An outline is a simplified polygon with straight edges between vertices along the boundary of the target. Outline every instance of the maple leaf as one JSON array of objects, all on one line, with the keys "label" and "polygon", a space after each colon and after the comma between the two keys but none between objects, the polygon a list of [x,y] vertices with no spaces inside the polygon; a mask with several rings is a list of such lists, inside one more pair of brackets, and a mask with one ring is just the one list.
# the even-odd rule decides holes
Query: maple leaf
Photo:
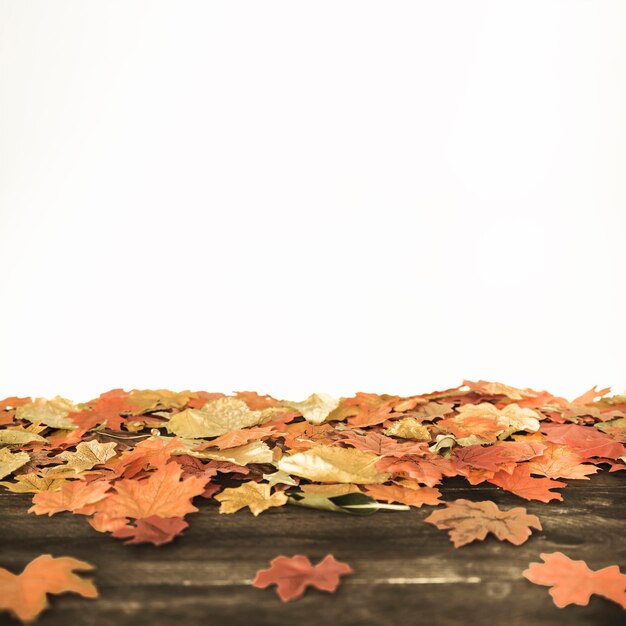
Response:
[{"label": "maple leaf", "polygon": [[245,444],[252,440],[259,440],[265,437],[269,437],[276,433],[274,426],[264,426],[262,427],[254,427],[234,430],[212,440],[211,445],[221,450],[240,446]]},{"label": "maple leaf", "polygon": [[556,488],[565,487],[567,483],[547,478],[533,478],[531,475],[531,468],[526,464],[521,464],[516,467],[511,474],[503,470],[496,473],[492,478],[487,478],[488,482],[492,483],[525,499],[530,500],[538,500],[544,502],[548,502],[554,499],[559,500],[563,499],[561,493],[554,493],[549,490]]},{"label": "maple leaf", "polygon": [[116,473],[130,479],[141,471],[150,467],[158,469],[162,467],[170,461],[173,453],[184,448],[183,442],[177,438],[170,439],[163,437],[157,437],[144,440],[137,444],[133,450],[107,462],[107,467]]},{"label": "maple leaf", "polygon": [[64,465],[51,468],[46,472],[46,476],[51,477],[59,477],[64,476],[71,477],[81,473],[105,462],[116,455],[115,448],[117,443],[109,443],[103,444],[94,439],[88,442],[82,442],[77,445],[75,452],[64,452],[54,458],[66,461]]},{"label": "maple leaf", "polygon": [[413,506],[418,508],[425,504],[428,505],[434,505],[443,504],[440,499],[441,493],[437,488],[420,487],[407,481],[403,481],[399,484],[393,485],[383,485],[375,484],[362,486],[366,493],[375,499],[387,502],[397,502]]},{"label": "maple leaf", "polygon": [[573,424],[562,424],[544,423],[541,428],[542,432],[546,434],[546,439],[552,443],[565,444],[584,458],[593,457],[602,457],[615,459],[626,454],[626,447],[606,434],[599,431],[591,426],[581,426]]},{"label": "maple leaf", "polygon": [[418,419],[411,417],[406,417],[393,422],[393,423],[390,427],[386,428],[384,432],[386,435],[390,435],[406,439],[410,439],[421,442],[427,442],[431,440],[431,435],[427,428],[421,424]]},{"label": "maple leaf", "polygon": [[475,468],[497,471],[499,470],[512,471],[517,462],[524,461],[541,455],[547,446],[542,443],[534,441],[504,442],[490,446],[472,445],[457,450],[454,459],[459,466],[469,465]]},{"label": "maple leaf", "polygon": [[72,429],[76,427],[72,420],[68,416],[69,413],[80,411],[82,407],[60,396],[57,396],[50,400],[43,398],[37,398],[32,402],[23,404],[16,409],[16,419],[24,419],[31,422],[40,422],[54,428]]},{"label": "maple leaf", "polygon": [[288,424],[280,434],[284,438],[285,446],[292,450],[308,449],[318,444],[332,445],[335,441],[330,437],[336,432],[332,425],[326,424],[312,424],[306,421]]},{"label": "maple leaf", "polygon": [[616,564],[596,571],[591,570],[583,560],[573,560],[560,552],[539,554],[544,563],[530,563],[528,568],[523,572],[523,576],[535,584],[550,586],[549,592],[556,606],[562,608],[570,604],[587,605],[592,594],[600,595],[618,604],[626,610],[626,575],[622,574]]},{"label": "maple leaf", "polygon": [[526,388],[520,389],[500,383],[481,380],[475,382],[464,380],[462,385],[468,387],[473,391],[482,395],[494,396],[503,395],[512,400],[521,400],[525,398],[533,397],[537,396],[539,392]]},{"label": "maple leaf", "polygon": [[592,403],[595,399],[600,397],[610,392],[611,388],[609,387],[600,390],[596,390],[596,384],[591,389],[573,400],[571,404],[587,404]]},{"label": "maple leaf", "polygon": [[66,480],[65,478],[49,478],[44,476],[40,476],[34,473],[27,473],[15,477],[16,483],[0,482],[0,483],[10,491],[18,493],[38,493],[44,491],[57,491]]},{"label": "maple leaf", "polygon": [[275,406],[278,404],[278,400],[269,395],[261,395],[253,391],[235,391],[235,397],[245,402],[251,410],[261,410]]},{"label": "maple leaf", "polygon": [[391,417],[394,405],[401,399],[397,396],[382,395],[359,392],[352,398],[344,399],[342,406],[337,408],[343,407],[349,411],[355,409],[354,413],[348,413],[348,420],[352,426],[363,427],[375,425],[381,423]]},{"label": "maple leaf", "polygon": [[99,595],[96,588],[91,580],[82,578],[73,571],[93,570],[92,564],[69,557],[56,557],[46,554],[39,556],[30,562],[18,576],[0,567],[0,610],[8,610],[24,623],[32,622],[48,605],[46,594],[60,594],[68,592],[72,592],[88,598],[95,598]]},{"label": "maple leaf", "polygon": [[137,407],[131,412],[134,415],[161,410],[177,409],[181,409],[186,406],[190,399],[196,398],[198,394],[187,390],[180,392],[175,392],[163,389],[155,390],[141,390],[133,389],[127,396],[128,401]]},{"label": "maple leaf", "polygon": [[363,436],[353,431],[343,431],[344,438],[340,443],[349,445],[363,451],[373,452],[379,456],[390,456],[399,457],[411,454],[427,454],[427,445],[422,442],[410,443],[412,442],[398,442],[397,440],[374,431],[367,431]]},{"label": "maple leaf", "polygon": [[551,442],[541,455],[530,460],[527,464],[532,474],[538,474],[550,478],[583,479],[589,480],[588,476],[597,472],[598,468],[593,465],[585,464],[581,464],[581,456],[565,445],[553,444]]},{"label": "maple leaf", "polygon": [[4,430],[0,430],[0,444],[21,445],[34,442],[43,443],[47,443],[47,440],[35,433],[19,428],[9,428]]},{"label": "maple leaf", "polygon": [[377,463],[376,467],[383,472],[400,473],[405,474],[416,481],[429,487],[433,487],[439,483],[444,476],[452,477],[457,475],[458,471],[451,460],[443,458],[435,454],[429,454],[424,458],[408,457],[394,458],[386,457],[382,459]]},{"label": "maple leaf", "polygon": [[440,529],[448,529],[450,538],[456,548],[460,547],[477,540],[484,540],[489,532],[493,533],[501,542],[505,540],[516,545],[520,545],[526,541],[532,533],[531,528],[542,530],[539,519],[535,515],[527,514],[526,508],[518,507],[505,511],[500,510],[494,502],[490,501],[473,502],[465,499],[458,499],[454,501],[446,503],[446,508],[437,510],[424,520]]},{"label": "maple leaf", "polygon": [[340,576],[353,573],[353,569],[346,563],[336,560],[333,555],[329,554],[314,567],[308,557],[301,555],[296,555],[292,557],[279,556],[270,561],[270,568],[258,571],[252,585],[259,588],[265,588],[273,584],[277,584],[277,594],[283,602],[287,602],[299,598],[304,592],[307,587],[312,586],[323,591],[334,592],[339,584]]},{"label": "maple leaf", "polygon": [[376,464],[380,457],[368,452],[364,452],[351,448],[342,448],[319,445],[309,450],[282,457],[277,464],[278,469],[297,476],[320,482],[338,482],[364,484],[385,482],[389,478],[388,474],[376,470]]},{"label": "maple leaf", "polygon": [[168,431],[185,438],[192,438],[215,437],[223,435],[231,431],[260,424],[268,420],[275,414],[275,410],[271,408],[260,411],[251,411],[245,401],[230,397],[209,400],[201,409],[187,409],[172,416],[167,424]]},{"label": "maple leaf", "polygon": [[280,490],[270,495],[271,489],[270,484],[262,483],[251,482],[247,482],[236,488],[226,488],[214,498],[221,503],[219,513],[234,513],[247,506],[255,517],[264,511],[271,507],[281,506],[287,503],[287,495]]},{"label": "maple leaf", "polygon": [[33,496],[33,506],[27,511],[39,515],[46,514],[50,516],[63,511],[77,512],[84,507],[109,497],[107,493],[111,485],[107,481],[87,483],[80,481],[69,481],[63,483],[57,491],[42,491]]},{"label": "maple leaf", "polygon": [[189,477],[181,481],[182,468],[177,463],[168,463],[151,474],[148,478],[140,480],[128,479],[118,480],[114,485],[116,493],[109,497],[104,507],[114,512],[115,517],[147,518],[155,515],[166,518],[173,517],[181,517],[188,513],[199,510],[190,502],[193,497],[203,493],[208,478]]},{"label": "maple leaf", "polygon": [[149,517],[137,520],[134,526],[128,525],[115,529],[112,534],[113,537],[129,539],[124,544],[152,543],[157,546],[170,542],[190,525],[180,517],[165,518],[154,515]]},{"label": "maple leaf", "polygon": [[250,463],[272,463],[274,459],[273,452],[265,442],[256,440],[247,444],[223,450],[219,450],[215,448],[204,449],[199,451],[193,450],[185,450],[176,452],[176,454],[186,454],[198,458],[229,462],[239,465],[246,465]]},{"label": "maple leaf", "polygon": [[28,453],[24,452],[11,453],[7,448],[0,448],[0,478],[4,478],[30,461],[30,457]]}]

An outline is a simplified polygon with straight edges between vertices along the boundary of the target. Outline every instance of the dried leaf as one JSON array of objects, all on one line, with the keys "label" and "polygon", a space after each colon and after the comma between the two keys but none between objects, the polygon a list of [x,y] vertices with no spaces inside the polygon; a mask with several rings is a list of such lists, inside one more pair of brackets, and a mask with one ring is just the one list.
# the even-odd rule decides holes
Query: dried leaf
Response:
[{"label": "dried leaf", "polygon": [[40,422],[54,428],[70,429],[74,429],[76,426],[72,420],[67,417],[69,413],[80,411],[82,407],[71,402],[71,401],[60,396],[57,396],[50,400],[43,398],[38,398],[32,402],[24,404],[18,407],[16,411],[16,419],[23,419],[32,422]]},{"label": "dried leaf", "polygon": [[412,506],[419,508],[423,505],[436,505],[444,503],[438,498],[442,495],[438,489],[427,487],[420,487],[407,481],[404,481],[396,485],[365,485],[364,489],[366,493],[377,500],[381,500],[387,502],[396,502]]},{"label": "dried leaf", "polygon": [[46,443],[47,440],[43,437],[35,433],[20,429],[8,429],[4,430],[0,430],[0,444],[19,445],[34,442]]},{"label": "dried leaf", "polygon": [[221,503],[220,509],[220,513],[234,513],[247,506],[255,517],[257,515],[271,507],[281,506],[287,503],[287,495],[283,492],[278,491],[272,494],[270,485],[265,483],[247,482],[236,488],[226,488],[214,498]]},{"label": "dried leaf", "polygon": [[435,525],[440,529],[448,529],[450,538],[456,548],[460,547],[477,540],[484,540],[489,532],[493,533],[501,542],[505,540],[516,545],[520,545],[526,541],[532,533],[531,528],[542,529],[539,519],[534,515],[527,513],[526,509],[518,507],[505,511],[500,510],[494,502],[490,501],[473,502],[465,499],[459,499],[446,503],[446,508],[437,510],[424,520]]},{"label": "dried leaf", "polygon": [[108,482],[100,481],[88,483],[80,481],[69,481],[62,484],[59,490],[55,491],[43,491],[36,494],[33,498],[33,506],[27,511],[40,515],[47,514],[50,516],[63,511],[71,511],[76,512],[87,505],[95,503],[108,497],[107,493],[111,486]]},{"label": "dried leaf", "polygon": [[493,478],[488,479],[489,482],[528,500],[538,500],[544,502],[548,502],[555,499],[558,500],[563,500],[561,493],[553,493],[550,489],[565,487],[567,483],[546,478],[535,478],[531,477],[531,468],[523,464],[517,466],[511,474],[502,470],[496,473]]},{"label": "dried leaf", "polygon": [[281,458],[277,465],[279,469],[293,475],[321,482],[335,482],[364,484],[385,482],[389,478],[389,474],[378,471],[375,465],[380,458],[374,454],[353,449],[326,446],[319,445],[311,449]]},{"label": "dried leaf", "polygon": [[226,397],[208,401],[201,409],[187,409],[174,415],[169,421],[167,426],[169,431],[181,437],[188,438],[218,437],[232,431],[251,426],[255,426],[269,420],[275,412],[271,409],[260,411],[251,411],[245,402],[236,398]]},{"label": "dried leaf", "polygon": [[431,440],[431,435],[427,428],[421,424],[419,420],[415,418],[407,417],[396,421],[389,427],[382,431],[387,435],[395,436],[401,438],[427,442]]},{"label": "dried leaf", "polygon": [[12,453],[7,448],[0,448],[0,478],[3,478],[13,473],[17,469],[18,469],[30,461],[29,453],[23,452]]},{"label": "dried leaf", "polygon": [[16,575],[0,567],[0,610],[7,610],[24,623],[33,622],[48,606],[46,594],[60,594],[68,592],[72,592],[88,598],[94,598],[98,596],[97,589],[91,580],[82,578],[73,571],[93,570],[92,564],[69,557],[56,557],[46,554],[36,558],[27,565],[21,574]]},{"label": "dried leaf", "polygon": [[313,424],[320,424],[326,420],[330,413],[338,407],[340,401],[327,394],[321,393],[313,393],[305,400],[301,402],[283,401],[282,405],[299,411],[306,420]]},{"label": "dried leaf", "polygon": [[210,448],[202,451],[188,450],[180,451],[175,454],[186,454],[197,458],[231,462],[240,465],[246,465],[249,463],[271,463],[274,457],[272,451],[267,444],[261,441],[255,441],[245,445],[229,449],[222,451]]},{"label": "dried leaf", "polygon": [[283,602],[287,602],[299,598],[309,585],[324,591],[333,592],[338,588],[341,576],[352,573],[352,569],[348,564],[338,561],[329,553],[325,558],[314,567],[307,556],[299,555],[291,557],[281,556],[274,558],[270,563],[271,568],[258,571],[252,585],[259,588],[265,588],[273,584],[277,584],[277,594]]},{"label": "dried leaf", "polygon": [[19,475],[15,477],[16,483],[0,482],[0,485],[4,486],[10,491],[18,493],[37,493],[45,491],[55,491],[59,490],[66,480],[65,478],[51,478],[32,473],[28,473]]},{"label": "dried leaf", "polygon": [[583,560],[573,560],[560,552],[539,554],[544,563],[531,563],[523,573],[524,577],[535,584],[550,586],[549,592],[556,606],[562,608],[570,604],[587,605],[592,594],[600,595],[618,604],[626,610],[626,575],[622,574],[616,564],[596,571],[591,570]]}]

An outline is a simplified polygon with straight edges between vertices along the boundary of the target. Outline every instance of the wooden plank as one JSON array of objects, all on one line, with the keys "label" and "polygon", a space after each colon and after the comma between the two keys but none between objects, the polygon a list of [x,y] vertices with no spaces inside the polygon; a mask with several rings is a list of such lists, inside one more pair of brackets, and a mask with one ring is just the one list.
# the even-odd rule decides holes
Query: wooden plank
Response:
[{"label": "wooden plank", "polygon": [[[618,605],[597,597],[586,607],[555,608],[546,588],[531,584],[520,575],[530,562],[539,560],[539,553],[559,550],[573,558],[586,560],[593,569],[616,563],[625,569],[626,549],[623,539],[626,515],[626,483],[620,473],[603,473],[587,481],[573,481],[563,490],[564,502],[527,502],[491,485],[468,486],[462,479],[445,479],[442,489],[445,498],[491,499],[504,507],[523,506],[540,517],[544,529],[519,548],[492,538],[455,550],[445,532],[421,521],[433,510],[431,506],[404,512],[381,511],[367,518],[293,507],[272,508],[255,519],[249,512],[220,516],[215,503],[198,499],[199,512],[189,515],[190,528],[172,544],[156,547],[148,545],[128,546],[110,536],[95,532],[80,515],[60,514],[50,518],[26,513],[32,501],[29,495],[0,491],[0,565],[17,571],[38,554],[70,555],[95,564],[94,576],[102,596],[94,602],[70,595],[51,598],[53,609],[42,615],[38,624],[54,626],[104,624],[133,625],[213,624],[244,625],[316,625],[330,621],[334,626],[376,624],[470,624],[543,625],[560,623],[609,625],[622,623],[625,614]],[[356,574],[346,577],[335,596],[311,589],[300,600],[283,605],[272,590],[258,590],[249,585],[257,570],[266,567],[273,556],[306,554],[315,561],[329,552],[352,565]],[[17,623],[5,614],[0,614],[0,625]]]}]

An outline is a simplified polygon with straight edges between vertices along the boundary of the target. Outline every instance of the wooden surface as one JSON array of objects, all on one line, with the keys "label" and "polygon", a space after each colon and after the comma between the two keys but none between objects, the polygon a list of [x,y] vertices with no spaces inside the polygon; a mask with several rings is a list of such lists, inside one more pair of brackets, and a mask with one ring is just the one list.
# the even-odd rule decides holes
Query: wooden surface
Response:
[{"label": "wooden surface", "polygon": [[[561,551],[575,559],[584,559],[594,570],[614,563],[626,570],[626,473],[602,473],[588,481],[569,481],[562,502],[527,502],[490,485],[470,487],[461,479],[446,479],[442,489],[445,499],[494,500],[499,506],[524,506],[539,517],[544,528],[519,547],[490,538],[455,550],[445,532],[421,521],[434,507],[395,512],[381,511],[367,518],[288,506],[271,509],[255,518],[248,512],[219,516],[215,503],[196,498],[201,511],[188,515],[189,529],[173,543],[158,548],[150,545],[128,546],[106,534],[94,532],[83,517],[66,513],[48,518],[27,513],[30,495],[0,491],[0,565],[16,572],[41,553],[80,558],[95,565],[94,577],[101,597],[92,601],[75,595],[50,596],[51,608],[36,622],[43,626],[114,625],[291,626],[397,625],[427,624],[432,626],[490,624],[538,626],[551,624],[616,626],[624,622],[626,614],[618,605],[594,596],[589,605],[556,609],[546,587],[530,584],[520,573],[543,552]],[[315,562],[329,552],[352,566],[356,573],[345,578],[335,595],[309,588],[302,598],[283,605],[272,587],[262,590],[249,585],[257,570],[267,567],[273,556],[307,554]],[[6,613],[0,613],[0,624],[19,624]]]}]

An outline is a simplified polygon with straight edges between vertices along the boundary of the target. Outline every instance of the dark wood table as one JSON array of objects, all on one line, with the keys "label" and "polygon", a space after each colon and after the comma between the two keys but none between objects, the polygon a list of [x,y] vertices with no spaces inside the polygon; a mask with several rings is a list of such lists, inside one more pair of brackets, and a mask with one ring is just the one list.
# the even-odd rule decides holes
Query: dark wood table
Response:
[{"label": "dark wood table", "polygon": [[[65,513],[48,518],[27,513],[31,497],[0,490],[0,565],[16,573],[37,555],[72,556],[92,563],[100,598],[91,601],[72,594],[50,597],[51,608],[41,615],[37,623],[46,626],[113,625],[324,626],[426,624],[430,626],[461,625],[541,626],[551,624],[617,626],[626,622],[626,614],[618,605],[595,595],[588,606],[555,607],[546,587],[534,585],[522,577],[522,571],[543,552],[561,551],[572,558],[585,560],[593,570],[617,563],[625,572],[626,556],[626,473],[602,473],[586,481],[568,481],[563,502],[527,502],[488,484],[471,487],[461,479],[445,479],[442,489],[444,499],[492,500],[505,507],[524,506],[539,517],[544,528],[519,547],[489,538],[454,550],[446,532],[422,521],[434,507],[405,512],[381,511],[367,518],[288,506],[268,510],[255,518],[247,511],[221,516],[215,503],[196,498],[200,511],[187,517],[191,527],[169,546],[124,545],[121,541],[93,530],[82,516]],[[335,595],[309,588],[301,599],[282,604],[272,587],[262,590],[250,586],[256,572],[277,555],[306,554],[315,563],[329,552],[351,565],[356,573],[344,578]],[[0,624],[19,624],[6,613],[0,613]]]}]

